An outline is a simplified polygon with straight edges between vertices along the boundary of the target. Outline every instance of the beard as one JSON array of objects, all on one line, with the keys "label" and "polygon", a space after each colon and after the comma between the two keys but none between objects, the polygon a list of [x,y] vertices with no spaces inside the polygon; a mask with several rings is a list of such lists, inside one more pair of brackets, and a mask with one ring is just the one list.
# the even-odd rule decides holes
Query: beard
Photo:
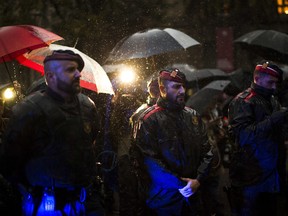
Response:
[{"label": "beard", "polygon": [[69,94],[75,95],[81,92],[80,81],[80,79],[79,78],[72,80],[74,81],[70,84],[67,84],[67,83],[61,80],[57,77],[57,87],[58,89],[63,91]]},{"label": "beard", "polygon": [[167,99],[170,105],[171,106],[176,108],[177,106],[179,109],[183,109],[185,106],[185,94],[181,94],[176,96],[176,97],[177,98],[173,97],[173,95],[167,94],[166,100]]},{"label": "beard", "polygon": [[184,95],[180,95],[176,97],[176,103],[180,105],[181,106],[185,106],[185,95],[183,94]]}]

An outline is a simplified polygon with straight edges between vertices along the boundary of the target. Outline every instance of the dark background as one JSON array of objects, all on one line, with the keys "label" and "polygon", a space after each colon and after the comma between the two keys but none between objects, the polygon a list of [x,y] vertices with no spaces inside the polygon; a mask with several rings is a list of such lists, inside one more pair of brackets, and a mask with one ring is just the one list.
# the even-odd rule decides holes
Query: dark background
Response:
[{"label": "dark background", "polygon": [[[254,56],[240,49],[232,43],[227,43],[218,38],[217,29],[222,28],[230,30],[230,39],[234,39],[250,31],[258,29],[272,29],[283,32],[288,33],[287,19],[288,15],[278,15],[277,10],[277,0],[175,0],[62,0],[0,0],[0,26],[27,24],[40,26],[61,36],[66,39],[57,43],[69,46],[74,46],[90,56],[102,65],[104,65],[109,53],[119,40],[126,36],[148,28],[165,27],[175,28],[184,32],[197,40],[201,43],[201,47],[190,50],[188,62],[199,68],[213,68],[220,67],[217,63],[217,54],[228,49],[233,51],[229,61],[233,66],[228,71],[248,65],[254,60]],[[17,62],[7,64],[13,79],[18,79],[25,90],[38,74],[34,71],[27,77],[27,68],[21,67]],[[0,64],[1,77],[0,83],[5,83],[7,79],[4,65]]]}]

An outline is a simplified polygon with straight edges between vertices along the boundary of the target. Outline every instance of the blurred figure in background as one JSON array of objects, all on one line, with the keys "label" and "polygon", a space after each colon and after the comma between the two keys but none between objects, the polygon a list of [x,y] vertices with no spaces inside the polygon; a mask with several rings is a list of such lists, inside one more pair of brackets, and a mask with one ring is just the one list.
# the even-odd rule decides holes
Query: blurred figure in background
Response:
[{"label": "blurred figure in background", "polygon": [[160,94],[160,92],[158,82],[158,74],[153,74],[152,76],[147,83],[147,88],[148,94],[149,94],[147,98],[146,103],[142,104],[132,115],[130,118],[131,129],[133,126],[138,119],[141,114],[149,107],[154,106],[152,105],[156,104],[158,98]]},{"label": "blurred figure in background", "polygon": [[[137,148],[129,138],[130,145],[128,154],[120,158],[119,163],[119,175],[120,197],[120,215],[127,216],[144,216],[152,214],[146,206],[145,200],[145,196],[142,192],[141,186],[140,182],[142,181],[138,178],[142,178],[141,173],[141,168],[139,162],[139,157],[138,151],[134,148]],[[147,87],[148,95],[146,103],[142,104],[132,115],[130,118],[131,134],[133,131],[133,127],[142,113],[149,107],[153,106],[156,102],[159,96],[160,92],[158,84],[158,72],[157,74],[153,74],[147,83]]]}]

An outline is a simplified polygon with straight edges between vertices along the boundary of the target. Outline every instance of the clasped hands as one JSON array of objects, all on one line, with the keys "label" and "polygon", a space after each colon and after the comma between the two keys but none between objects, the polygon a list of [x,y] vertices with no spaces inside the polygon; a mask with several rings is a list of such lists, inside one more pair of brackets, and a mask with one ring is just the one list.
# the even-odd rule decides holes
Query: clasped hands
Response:
[{"label": "clasped hands", "polygon": [[194,194],[197,190],[200,185],[199,181],[196,179],[184,178],[182,178],[180,179],[187,182],[187,185],[184,187],[180,189],[178,189],[181,194],[186,198],[187,198]]}]

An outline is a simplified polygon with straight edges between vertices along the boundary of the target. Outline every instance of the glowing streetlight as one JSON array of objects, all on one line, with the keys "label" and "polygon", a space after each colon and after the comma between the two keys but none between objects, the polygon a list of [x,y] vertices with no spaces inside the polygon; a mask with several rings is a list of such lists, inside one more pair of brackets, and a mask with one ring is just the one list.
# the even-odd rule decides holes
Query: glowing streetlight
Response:
[{"label": "glowing streetlight", "polygon": [[4,100],[10,100],[16,97],[15,91],[13,87],[9,87],[11,88],[6,88],[3,93],[2,96]]},{"label": "glowing streetlight", "polygon": [[119,78],[121,82],[122,83],[126,83],[126,84],[134,82],[136,79],[136,74],[134,70],[132,68],[128,67],[125,67],[121,69],[119,74]]}]

